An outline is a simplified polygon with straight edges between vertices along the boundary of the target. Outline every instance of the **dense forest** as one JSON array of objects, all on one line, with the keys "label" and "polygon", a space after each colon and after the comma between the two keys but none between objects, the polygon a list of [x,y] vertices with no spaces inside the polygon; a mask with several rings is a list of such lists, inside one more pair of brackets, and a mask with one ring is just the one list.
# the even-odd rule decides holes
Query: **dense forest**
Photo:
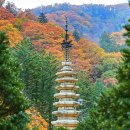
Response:
[{"label": "dense forest", "polygon": [[65,34],[64,28],[65,20],[65,16],[67,16],[69,20],[69,39],[72,43],[73,47],[71,51],[71,55],[73,63],[73,67],[76,71],[78,80],[77,85],[80,86],[79,92],[83,100],[82,105],[78,109],[82,110],[79,118],[80,123],[76,130],[124,130],[129,130],[130,126],[130,110],[129,112],[130,104],[130,90],[129,86],[130,82],[130,36],[130,25],[128,21],[130,10],[127,4],[116,5],[112,6],[96,5],[85,5],[79,6],[67,4],[56,4],[53,6],[42,7],[31,10],[30,9],[24,10],[18,9],[14,4],[9,2],[5,5],[4,0],[0,0],[0,130],[55,130],[67,130],[64,128],[53,128],[51,121],[56,118],[52,115],[52,111],[56,109],[53,105],[56,82],[55,81],[57,72],[61,66],[61,61],[63,61],[63,54],[61,44],[63,42]]},{"label": "dense forest", "polygon": [[51,5],[47,6],[42,6],[35,9],[33,9],[33,11],[37,16],[42,12],[47,15],[48,19],[55,22],[59,25],[63,27],[64,27],[64,18],[66,15],[69,19],[70,26],[70,30],[72,33],[75,29],[76,30],[78,31],[80,36],[87,38],[94,41],[99,42],[99,39],[104,31],[110,33],[115,32],[119,32],[123,29],[122,28],[128,21],[129,16],[130,12],[128,4],[110,5],[111,6],[99,5],[90,4],[86,5],[86,4],[78,6],[76,5],[70,5],[69,3],[65,3],[63,4],[56,4],[52,6]]}]

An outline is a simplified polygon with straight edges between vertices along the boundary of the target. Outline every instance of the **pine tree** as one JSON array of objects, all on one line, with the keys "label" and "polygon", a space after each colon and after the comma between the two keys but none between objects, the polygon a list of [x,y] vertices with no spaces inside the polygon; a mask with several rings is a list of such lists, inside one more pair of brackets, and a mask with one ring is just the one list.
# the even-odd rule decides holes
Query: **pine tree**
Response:
[{"label": "pine tree", "polygon": [[[96,130],[108,130],[108,128],[111,130],[129,130],[130,128],[130,24],[129,24],[125,26],[125,28],[127,32],[125,35],[127,38],[126,42],[127,48],[124,49],[122,53],[123,57],[123,61],[120,66],[119,68],[118,75],[118,82],[119,82],[118,86],[115,86],[109,89],[104,93],[101,96],[98,100],[97,103],[95,110],[91,113],[90,114],[89,118],[86,119],[85,123],[82,123],[83,130],[89,130],[90,128]],[[87,125],[85,124],[88,123]],[[79,128],[81,128],[80,126]],[[129,21],[130,23],[130,20]],[[88,122],[89,121],[91,122]]]},{"label": "pine tree", "polygon": [[98,79],[96,82],[96,86],[95,89],[96,95],[94,96],[98,97],[101,93],[105,91],[105,87],[102,81],[103,80]]},{"label": "pine tree", "polygon": [[46,120],[48,122],[49,126],[49,130],[52,130],[51,119],[52,121],[52,112],[54,108],[53,105],[54,100],[55,84],[56,74],[58,67],[57,60],[51,54],[47,54],[43,51],[39,52],[35,49],[29,39],[25,38],[17,45],[17,49],[16,54],[19,60],[19,64],[21,64],[23,69],[22,68],[21,77],[25,83],[25,87],[24,92],[29,99],[30,99],[32,103]]},{"label": "pine tree", "polygon": [[120,51],[120,46],[113,42],[110,37],[110,34],[106,32],[103,32],[100,39],[99,44],[100,42],[100,47],[102,48],[107,52],[116,52]]},{"label": "pine tree", "polygon": [[76,41],[79,41],[80,39],[80,35],[78,31],[76,30],[74,30],[73,35]]},{"label": "pine tree", "polygon": [[28,118],[24,111],[29,108],[29,105],[27,100],[24,96],[22,92],[23,87],[24,87],[19,77],[20,73],[19,65],[16,61],[16,60],[13,56],[9,47],[9,42],[7,38],[5,33],[1,32],[0,33],[0,129],[3,130],[12,129],[10,130],[26,129],[26,123],[28,122]]},{"label": "pine tree", "polygon": [[44,13],[41,13],[38,18],[39,22],[42,23],[48,23],[48,20]]}]

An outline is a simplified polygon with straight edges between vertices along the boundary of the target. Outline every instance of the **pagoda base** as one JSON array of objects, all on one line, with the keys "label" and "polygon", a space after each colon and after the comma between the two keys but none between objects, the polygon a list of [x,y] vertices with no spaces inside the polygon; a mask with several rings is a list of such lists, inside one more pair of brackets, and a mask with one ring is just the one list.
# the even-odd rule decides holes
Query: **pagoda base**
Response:
[{"label": "pagoda base", "polygon": [[69,129],[70,130],[74,130],[75,128],[79,123],[79,121],[75,120],[58,120],[56,121],[52,121],[52,125],[54,125],[56,127],[64,127]]}]

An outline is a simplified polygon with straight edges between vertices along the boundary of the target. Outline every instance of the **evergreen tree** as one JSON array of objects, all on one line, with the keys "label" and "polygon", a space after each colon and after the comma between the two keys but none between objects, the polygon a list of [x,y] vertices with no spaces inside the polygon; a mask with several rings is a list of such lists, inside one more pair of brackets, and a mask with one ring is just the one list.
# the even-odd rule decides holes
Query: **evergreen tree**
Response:
[{"label": "evergreen tree", "polygon": [[91,85],[91,92],[89,89],[90,97],[89,95],[90,101],[89,100],[90,104],[90,107],[87,112],[87,115],[85,112],[84,114],[86,117],[82,120],[80,120],[80,124],[79,125],[76,129],[77,130],[92,130],[90,129],[95,130],[97,130],[96,123],[96,119],[95,114],[97,111],[97,104],[96,102],[98,98],[99,98],[101,94],[105,92],[105,87],[102,81],[103,80],[98,79],[95,84],[94,83],[92,87]]},{"label": "evergreen tree", "polygon": [[57,61],[51,54],[46,54],[43,50],[42,52],[38,52],[33,46],[29,39],[25,38],[26,39],[22,40],[20,44],[18,44],[17,49],[17,54],[16,54],[19,60],[19,62],[22,66],[23,70],[22,71],[21,76],[25,84],[25,87],[24,92],[28,98],[32,101],[32,103],[38,110],[44,118],[45,118],[49,125],[49,130],[52,130],[52,126],[51,123],[53,116],[52,117],[52,112],[54,108],[53,106],[55,89],[55,85],[56,73],[58,68]]},{"label": "evergreen tree", "polygon": [[48,20],[44,13],[41,13],[38,18],[39,22],[42,23],[48,23]]},{"label": "evergreen tree", "polygon": [[95,98],[96,98],[100,96],[102,92],[106,91],[105,90],[105,87],[101,79],[98,79],[95,84],[95,96],[94,94]]},{"label": "evergreen tree", "polygon": [[80,35],[78,31],[76,30],[74,30],[73,35],[76,41],[79,41],[80,39]]},{"label": "evergreen tree", "polygon": [[110,34],[106,32],[102,32],[104,33],[102,34],[99,42],[101,48],[102,48],[107,52],[116,52],[120,51],[120,46],[113,42],[110,38]]},{"label": "evergreen tree", "polygon": [[[90,114],[89,118],[91,121],[86,126],[87,120],[88,122],[87,118],[85,122],[86,123],[82,123],[83,130],[89,130],[91,126],[92,128],[90,129],[97,130],[108,130],[108,128],[111,130],[129,130],[130,128],[130,24],[129,24],[125,26],[127,33],[124,35],[128,37],[127,38],[126,42],[127,48],[124,49],[122,53],[123,57],[123,61],[119,67],[118,78],[119,85],[112,88],[107,91],[103,94],[101,96],[97,102],[97,105],[95,110],[91,113]],[[130,20],[129,21],[130,23]]]},{"label": "evergreen tree", "polygon": [[86,72],[82,71],[79,71],[77,74],[78,83],[77,81],[76,85],[80,87],[79,90],[80,97],[82,101],[82,104],[79,108],[81,111],[79,119],[82,120],[86,117],[88,110],[89,108],[90,110],[91,103],[92,91],[93,87],[91,86],[90,85],[90,81],[88,80],[88,76]]},{"label": "evergreen tree", "polygon": [[7,38],[5,33],[1,32],[0,33],[0,129],[3,130],[13,130],[26,129],[26,123],[29,121],[27,116],[24,111],[29,108],[29,105],[27,100],[23,95],[22,91],[23,87],[23,85],[19,77],[20,75],[19,65],[16,61],[16,60],[13,56],[9,47],[9,42]]},{"label": "evergreen tree", "polygon": [[90,81],[88,80],[88,76],[86,72],[82,71],[79,71],[77,74],[78,83],[77,81],[76,85],[79,86],[80,86],[79,91],[80,95],[81,94],[80,98],[84,100],[82,107],[81,105],[82,109],[84,109],[86,108],[86,104],[89,100],[90,102],[91,96],[91,90]]}]

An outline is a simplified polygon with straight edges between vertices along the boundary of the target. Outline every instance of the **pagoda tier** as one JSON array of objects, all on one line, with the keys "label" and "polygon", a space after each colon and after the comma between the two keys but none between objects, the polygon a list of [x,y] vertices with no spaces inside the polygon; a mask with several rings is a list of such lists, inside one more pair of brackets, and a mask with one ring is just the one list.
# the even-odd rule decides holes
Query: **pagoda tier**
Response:
[{"label": "pagoda tier", "polygon": [[73,71],[61,71],[63,72],[58,72],[57,75],[62,76],[72,76],[77,74]]},{"label": "pagoda tier", "polygon": [[56,87],[57,90],[78,90],[80,88],[77,86],[71,85],[63,84]]},{"label": "pagoda tier", "polygon": [[57,77],[56,82],[58,83],[58,87],[57,85],[56,88],[59,92],[54,95],[55,98],[59,100],[60,101],[54,102],[56,103],[52,104],[58,108],[58,110],[53,112],[54,115],[58,117],[57,121],[52,121],[52,123],[55,127],[59,127],[62,126],[66,127],[71,130],[72,130],[77,126],[79,122],[77,120],[78,115],[79,117],[80,111],[76,111],[76,107],[80,105],[79,102],[75,101],[79,98],[80,95],[75,93],[79,88],[78,86],[75,86],[75,84],[78,80],[75,77],[76,73],[73,71],[72,67],[72,63],[67,61],[66,62],[62,62],[62,67],[61,71],[57,73],[58,79]]},{"label": "pagoda tier", "polygon": [[64,119],[66,120],[61,120],[53,121],[52,124],[56,127],[63,127],[63,126],[71,130],[72,130],[80,123],[76,120]]},{"label": "pagoda tier", "polygon": [[78,94],[73,93],[75,92],[61,92],[56,94],[55,93],[54,97],[59,99],[62,98],[75,98],[73,99],[78,98],[79,98],[80,95]]},{"label": "pagoda tier", "polygon": [[77,110],[73,111],[75,110],[60,110],[58,111],[54,111],[53,114],[59,117],[62,117],[64,115],[66,117],[70,116],[71,115],[73,117],[77,117],[80,113],[80,111],[75,111]]}]

